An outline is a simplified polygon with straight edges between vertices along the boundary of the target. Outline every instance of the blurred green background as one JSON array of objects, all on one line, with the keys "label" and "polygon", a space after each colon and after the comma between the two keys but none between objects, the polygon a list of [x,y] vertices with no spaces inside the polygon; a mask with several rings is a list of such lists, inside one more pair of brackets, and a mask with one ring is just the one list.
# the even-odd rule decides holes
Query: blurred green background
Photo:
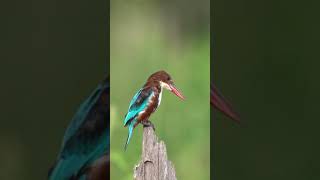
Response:
[{"label": "blurred green background", "polygon": [[123,127],[123,120],[132,97],[140,89],[151,74],[159,70],[166,70],[173,78],[177,86],[187,98],[184,102],[169,92],[164,92],[161,105],[150,119],[155,125],[157,136],[167,144],[168,157],[175,166],[178,179],[190,180],[199,179],[209,179],[210,175],[210,118],[209,95],[210,67],[209,5],[209,1],[201,1],[195,2],[187,1],[121,1],[111,0],[111,30],[110,34],[111,64],[111,179],[124,180],[133,179],[133,169],[141,158],[142,136],[142,125],[138,125],[134,132],[126,153],[123,148],[127,137],[128,129]]},{"label": "blurred green background", "polygon": [[286,179],[295,180],[315,180],[320,178],[319,164],[320,160],[319,130],[320,124],[319,118],[320,86],[319,79],[320,75],[319,46],[320,39],[319,4],[314,1],[261,1],[245,0],[241,1],[231,0],[215,0],[213,6],[214,14],[212,18],[212,26],[215,37],[215,46],[211,71],[216,84],[224,94],[232,103],[241,116],[243,123],[239,125],[224,117],[218,112],[214,111],[214,126],[211,130],[213,148],[211,152],[213,173],[214,180],[282,180]]},{"label": "blurred green background", "polygon": [[15,0],[2,2],[0,7],[1,17],[0,41],[1,46],[0,61],[0,79],[1,83],[0,98],[0,180],[43,180],[47,178],[47,173],[57,156],[65,129],[82,101],[90,94],[103,79],[109,70],[108,57],[108,12],[106,11],[108,4],[106,0],[90,1],[78,0],[64,1],[60,0],[50,1],[35,0],[31,1],[20,1]]}]

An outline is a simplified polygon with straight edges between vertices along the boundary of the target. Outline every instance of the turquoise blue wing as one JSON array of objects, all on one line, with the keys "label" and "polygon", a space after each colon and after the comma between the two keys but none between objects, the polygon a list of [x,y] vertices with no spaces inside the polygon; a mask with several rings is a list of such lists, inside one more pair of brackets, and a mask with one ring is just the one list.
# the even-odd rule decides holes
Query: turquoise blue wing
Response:
[{"label": "turquoise blue wing", "polygon": [[97,101],[97,100],[100,96],[103,88],[101,84],[100,84],[85,101],[81,104],[68,127],[64,135],[64,137],[62,143],[61,149],[63,149],[66,143],[76,132],[83,123],[83,122],[86,118],[91,108]]},{"label": "turquoise blue wing", "polygon": [[94,92],[90,95],[86,101],[82,103],[66,131],[62,144],[62,147],[55,165],[49,173],[49,180],[62,180],[71,178],[81,170],[88,166],[97,159],[109,151],[110,142],[109,141],[109,92],[110,90],[109,83],[106,79],[103,83],[98,86]]},{"label": "turquoise blue wing", "polygon": [[146,108],[150,99],[153,95],[153,92],[151,88],[145,88],[139,90],[132,99],[129,106],[128,111],[126,115],[124,120],[124,124],[125,126],[132,120],[141,112]]},{"label": "turquoise blue wing", "polygon": [[130,119],[131,120],[134,116],[135,118],[135,116],[137,113],[133,111],[130,111],[131,107],[133,107],[133,105],[137,100],[140,95],[141,91],[141,88],[134,96],[130,102],[127,114],[126,115],[124,121],[124,125],[126,125]]}]

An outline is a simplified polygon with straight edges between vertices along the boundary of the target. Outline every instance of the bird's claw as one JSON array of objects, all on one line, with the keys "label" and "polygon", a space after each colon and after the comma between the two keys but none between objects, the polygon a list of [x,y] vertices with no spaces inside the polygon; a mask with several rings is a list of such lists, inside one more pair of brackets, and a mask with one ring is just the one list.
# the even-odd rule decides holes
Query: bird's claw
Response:
[{"label": "bird's claw", "polygon": [[144,121],[140,122],[142,123],[144,127],[150,127],[151,126],[155,132],[155,127],[153,123],[151,121],[147,120],[148,121]]}]

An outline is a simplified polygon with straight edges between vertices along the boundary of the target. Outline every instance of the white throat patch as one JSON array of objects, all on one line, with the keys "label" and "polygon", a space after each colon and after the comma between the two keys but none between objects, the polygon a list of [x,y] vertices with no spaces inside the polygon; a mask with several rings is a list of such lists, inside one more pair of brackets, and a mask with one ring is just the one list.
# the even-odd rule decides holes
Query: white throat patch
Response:
[{"label": "white throat patch", "polygon": [[172,90],[170,86],[168,84],[161,81],[159,81],[160,83],[161,91],[159,95],[158,102],[158,108],[161,102],[162,97],[162,93],[164,88],[170,91]]},{"label": "white throat patch", "polygon": [[164,88],[170,91],[172,90],[170,86],[168,84],[161,81],[160,80],[160,84],[161,88]]},{"label": "white throat patch", "polygon": [[162,97],[162,93],[163,89],[162,91],[163,88],[161,86],[161,91],[158,98],[158,103],[157,107],[159,107],[161,102]]}]

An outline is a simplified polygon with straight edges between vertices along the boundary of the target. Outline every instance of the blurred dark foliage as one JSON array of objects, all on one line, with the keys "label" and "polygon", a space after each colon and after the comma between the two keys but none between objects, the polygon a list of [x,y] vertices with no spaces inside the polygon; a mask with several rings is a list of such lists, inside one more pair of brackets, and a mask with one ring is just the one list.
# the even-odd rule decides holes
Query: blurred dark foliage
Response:
[{"label": "blurred dark foliage", "polygon": [[211,63],[211,73],[216,85],[233,104],[236,109],[240,114],[243,124],[238,125],[224,117],[218,111],[213,111],[212,146],[212,177],[216,179],[231,180],[248,180],[319,179],[320,175],[317,170],[320,159],[319,153],[320,147],[318,140],[318,128],[320,124],[318,113],[320,83],[319,82],[320,73],[319,69],[320,65],[318,49],[320,24],[318,20],[320,16],[318,10],[319,4],[315,1],[255,1],[249,0],[241,1],[229,0],[225,1],[215,0],[213,4],[214,14],[212,27],[214,31],[215,46],[213,63]]},{"label": "blurred dark foliage", "polygon": [[0,179],[15,180],[29,180],[46,179],[48,170],[56,158],[65,129],[80,104],[102,80],[109,71],[107,60],[109,56],[107,52],[108,38],[107,40],[109,18],[106,10],[109,3],[103,0],[95,1],[72,0],[68,1],[57,0],[53,1],[22,1],[15,0],[0,3],[1,25],[0,34],[1,43],[0,64],[0,79],[1,83],[0,98],[0,119],[1,123],[0,130]]}]

